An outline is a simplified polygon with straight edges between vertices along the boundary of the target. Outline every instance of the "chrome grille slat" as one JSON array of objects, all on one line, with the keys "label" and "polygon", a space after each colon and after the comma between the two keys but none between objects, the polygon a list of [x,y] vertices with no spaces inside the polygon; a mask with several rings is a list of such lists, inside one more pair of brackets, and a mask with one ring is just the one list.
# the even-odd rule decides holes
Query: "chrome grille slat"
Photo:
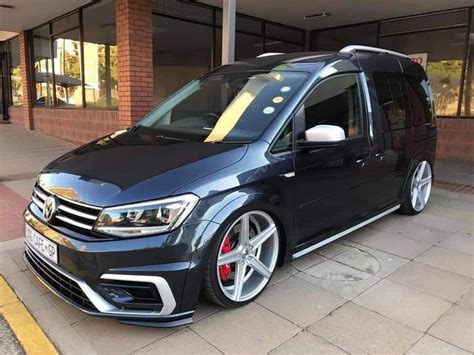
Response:
[{"label": "chrome grille slat", "polygon": [[[102,207],[91,206],[86,204],[70,200],[60,196],[55,195],[58,200],[58,209],[55,215],[56,220],[72,227],[83,229],[91,231],[96,220],[102,208]],[[33,188],[32,201],[42,212],[44,208],[45,201],[51,194],[50,192],[42,188],[38,184]]]},{"label": "chrome grille slat", "polygon": [[36,197],[40,199],[40,200],[44,202],[45,200],[48,196],[40,191],[36,188],[33,189],[35,190],[33,190]]},{"label": "chrome grille slat", "polygon": [[69,218],[61,215],[57,215],[56,218],[64,222],[83,229],[92,230],[93,226],[94,225],[90,225],[79,222]]},{"label": "chrome grille slat", "polygon": [[97,216],[82,212],[66,206],[64,205],[59,205],[59,207],[58,208],[66,212],[77,216],[95,221],[97,217]]},{"label": "chrome grille slat", "polygon": [[35,196],[32,196],[32,200],[42,211],[44,207],[44,206],[43,202],[39,201]]}]

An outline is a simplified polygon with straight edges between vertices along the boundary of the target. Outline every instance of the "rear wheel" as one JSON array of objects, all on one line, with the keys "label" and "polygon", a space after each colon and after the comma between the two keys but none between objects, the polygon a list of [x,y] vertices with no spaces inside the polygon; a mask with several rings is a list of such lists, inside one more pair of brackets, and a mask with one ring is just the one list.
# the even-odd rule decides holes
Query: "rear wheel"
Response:
[{"label": "rear wheel", "polygon": [[404,200],[400,210],[403,213],[413,215],[417,214],[425,208],[430,196],[432,185],[432,171],[430,163],[427,161],[420,161],[412,175],[410,183],[405,194]]},{"label": "rear wheel", "polygon": [[212,301],[225,307],[237,307],[248,303],[255,299],[263,290],[268,283],[274,271],[277,262],[279,251],[279,236],[276,224],[270,215],[262,211],[254,210],[243,214],[231,223],[212,250],[204,281],[204,294]]}]

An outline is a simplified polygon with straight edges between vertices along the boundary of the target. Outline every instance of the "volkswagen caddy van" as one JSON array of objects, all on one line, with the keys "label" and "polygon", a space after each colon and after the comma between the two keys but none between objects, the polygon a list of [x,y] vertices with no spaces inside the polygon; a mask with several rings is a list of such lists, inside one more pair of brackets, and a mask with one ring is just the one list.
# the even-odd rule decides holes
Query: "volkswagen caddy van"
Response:
[{"label": "volkswagen caddy van", "polygon": [[255,300],[264,290],[278,266],[312,251],[393,212],[415,215],[424,210],[430,196],[435,158],[436,128],[430,84],[422,67],[403,54],[371,47],[349,46],[336,53],[309,53],[273,54],[222,66],[189,83],[127,130],[119,131],[77,148],[47,165],[38,176],[31,201],[24,214],[26,239],[25,261],[33,273],[57,295],[88,314],[117,318],[124,323],[152,326],[176,326],[189,323],[201,295],[224,307],[238,307]]}]

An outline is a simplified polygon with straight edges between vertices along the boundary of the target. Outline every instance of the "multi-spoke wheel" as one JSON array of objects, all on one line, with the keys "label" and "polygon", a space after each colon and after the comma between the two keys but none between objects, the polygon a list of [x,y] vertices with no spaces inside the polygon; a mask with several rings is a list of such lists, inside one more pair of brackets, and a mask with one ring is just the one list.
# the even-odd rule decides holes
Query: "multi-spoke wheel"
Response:
[{"label": "multi-spoke wheel", "polygon": [[405,195],[405,199],[402,206],[401,211],[410,214],[416,214],[422,211],[426,205],[430,196],[432,184],[432,170],[429,162],[425,161],[421,161],[417,166],[413,173],[409,187],[409,189]]},{"label": "multi-spoke wheel", "polygon": [[279,250],[279,236],[277,226],[270,215],[262,211],[251,211],[243,214],[233,222],[229,226],[212,252],[205,280],[205,293],[211,300],[225,306],[239,306],[249,302],[257,297],[266,286],[272,275],[277,262]]}]

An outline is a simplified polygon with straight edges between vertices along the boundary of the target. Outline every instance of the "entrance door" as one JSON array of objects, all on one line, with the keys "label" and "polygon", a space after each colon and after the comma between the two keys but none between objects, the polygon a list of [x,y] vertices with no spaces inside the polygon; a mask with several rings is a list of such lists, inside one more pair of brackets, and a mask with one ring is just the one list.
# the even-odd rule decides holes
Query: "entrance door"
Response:
[{"label": "entrance door", "polygon": [[320,239],[324,233],[338,229],[362,217],[365,211],[366,199],[366,190],[364,178],[364,167],[370,151],[369,142],[364,122],[364,117],[361,105],[358,74],[345,74],[328,78],[319,84],[304,102],[304,116],[306,129],[319,125],[335,125],[340,127],[344,130],[346,139],[332,147],[310,150],[304,149],[296,152],[295,161],[295,229],[299,244]]}]

